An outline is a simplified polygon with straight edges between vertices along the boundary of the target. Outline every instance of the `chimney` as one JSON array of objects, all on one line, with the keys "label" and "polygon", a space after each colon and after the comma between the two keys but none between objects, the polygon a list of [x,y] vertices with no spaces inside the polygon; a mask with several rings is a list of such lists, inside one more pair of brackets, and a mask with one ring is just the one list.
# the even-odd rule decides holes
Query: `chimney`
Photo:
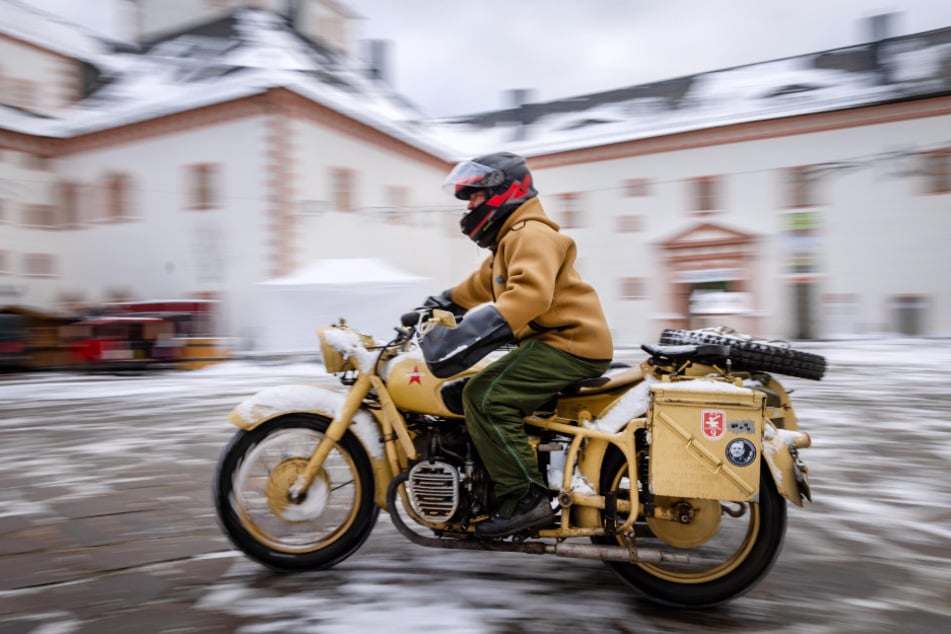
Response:
[{"label": "chimney", "polygon": [[514,129],[512,141],[524,140],[527,132],[527,127],[530,123],[528,103],[532,97],[533,93],[528,89],[511,89],[504,91],[504,95],[508,102],[508,106],[506,116],[504,123],[512,125]]},{"label": "chimney", "polygon": [[896,13],[885,13],[871,16],[866,18],[868,38],[873,44],[892,37],[893,25]]},{"label": "chimney", "polygon": [[300,32],[299,31],[300,24],[299,23],[301,11],[301,0],[286,0],[285,6],[288,22],[292,30]]},{"label": "chimney", "polygon": [[894,35],[894,24],[897,13],[884,13],[871,16],[865,19],[865,29],[869,44],[870,59],[873,69],[879,76],[880,83],[885,84],[890,83],[889,68],[885,62],[882,48],[885,42]]},{"label": "chimney", "polygon": [[367,41],[368,55],[368,66],[367,73],[370,78],[388,84],[390,83],[389,54],[389,50],[391,43],[389,40],[383,40],[376,39]]}]

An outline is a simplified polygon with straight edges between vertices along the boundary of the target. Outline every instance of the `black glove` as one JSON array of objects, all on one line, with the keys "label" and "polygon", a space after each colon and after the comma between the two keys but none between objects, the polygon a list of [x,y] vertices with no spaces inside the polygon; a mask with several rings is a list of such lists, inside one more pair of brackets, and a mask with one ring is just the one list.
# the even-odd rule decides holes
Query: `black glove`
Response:
[{"label": "black glove", "polygon": [[453,302],[451,298],[451,289],[447,289],[438,295],[427,297],[421,306],[423,308],[434,308],[448,311],[457,317],[465,315],[466,309]]},{"label": "black glove", "polygon": [[488,305],[468,314],[458,327],[452,328],[435,325],[419,338],[419,344],[426,363],[432,373],[439,378],[446,378],[464,371],[502,345],[514,341],[514,336],[510,327],[495,306]]}]

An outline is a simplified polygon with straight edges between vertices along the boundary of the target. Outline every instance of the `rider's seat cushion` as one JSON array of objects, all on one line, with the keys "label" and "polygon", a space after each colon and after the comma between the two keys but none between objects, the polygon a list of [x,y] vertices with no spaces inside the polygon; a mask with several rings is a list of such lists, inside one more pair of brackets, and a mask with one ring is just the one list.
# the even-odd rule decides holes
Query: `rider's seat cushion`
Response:
[{"label": "rider's seat cushion", "polygon": [[617,388],[635,383],[643,379],[643,373],[639,364],[634,366],[612,369],[602,376],[585,379],[575,382],[563,389],[561,394],[569,396],[586,395],[608,392]]}]

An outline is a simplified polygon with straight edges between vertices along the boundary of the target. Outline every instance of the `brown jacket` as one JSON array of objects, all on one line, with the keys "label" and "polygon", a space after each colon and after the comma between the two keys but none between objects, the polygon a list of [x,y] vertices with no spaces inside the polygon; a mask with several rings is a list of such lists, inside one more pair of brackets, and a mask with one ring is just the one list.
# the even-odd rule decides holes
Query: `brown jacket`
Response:
[{"label": "brown jacket", "polygon": [[466,310],[484,302],[492,302],[511,328],[519,343],[533,337],[576,356],[592,360],[610,360],[613,355],[612,337],[597,294],[593,287],[584,281],[575,269],[576,246],[572,238],[559,232],[559,226],[546,215],[536,196],[518,207],[506,220],[499,233],[495,250],[472,275],[451,290],[451,299]]}]

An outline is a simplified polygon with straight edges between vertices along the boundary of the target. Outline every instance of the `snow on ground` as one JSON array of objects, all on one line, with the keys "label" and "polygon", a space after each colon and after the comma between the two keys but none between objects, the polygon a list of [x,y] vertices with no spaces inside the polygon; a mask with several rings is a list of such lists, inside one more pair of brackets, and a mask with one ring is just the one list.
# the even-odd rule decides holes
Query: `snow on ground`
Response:
[{"label": "snow on ground", "polygon": [[[106,520],[91,510],[113,498],[128,499],[165,519],[148,530],[161,536],[216,535],[220,546],[193,557],[194,565],[221,565],[225,573],[184,593],[173,585],[159,601],[183,601],[182,609],[223,619],[240,619],[242,632],[418,631],[422,628],[475,633],[515,632],[718,631],[771,632],[944,632],[951,621],[951,554],[951,488],[946,473],[951,454],[951,387],[946,378],[951,362],[951,341],[943,339],[865,339],[843,342],[810,342],[795,346],[827,357],[830,369],[822,382],[779,377],[791,390],[802,428],[812,434],[813,446],[800,452],[809,466],[814,501],[801,509],[790,506],[785,547],[765,583],[725,609],[692,614],[653,608],[633,601],[630,591],[596,562],[480,553],[435,551],[407,543],[383,514],[371,538],[356,555],[329,571],[275,577],[227,546],[215,527],[208,490],[214,459],[234,430],[225,420],[228,410],[257,389],[289,383],[336,383],[315,361],[272,363],[238,360],[195,371],[120,376],[61,373],[0,376],[0,520],[22,517],[52,531],[67,510],[88,526]],[[63,607],[58,593],[96,587],[92,577],[0,594],[0,602],[42,600],[59,607],[55,613],[29,614],[30,622],[49,631],[81,631],[77,622],[112,618],[110,609],[84,618],[78,608]],[[135,568],[176,580],[173,563]],[[162,487],[156,494],[136,495],[139,486]],[[143,552],[156,541],[131,542]],[[625,360],[637,360],[642,352],[624,351]],[[140,606],[135,604],[119,615],[130,617]],[[120,517],[137,518],[133,508]]]}]

